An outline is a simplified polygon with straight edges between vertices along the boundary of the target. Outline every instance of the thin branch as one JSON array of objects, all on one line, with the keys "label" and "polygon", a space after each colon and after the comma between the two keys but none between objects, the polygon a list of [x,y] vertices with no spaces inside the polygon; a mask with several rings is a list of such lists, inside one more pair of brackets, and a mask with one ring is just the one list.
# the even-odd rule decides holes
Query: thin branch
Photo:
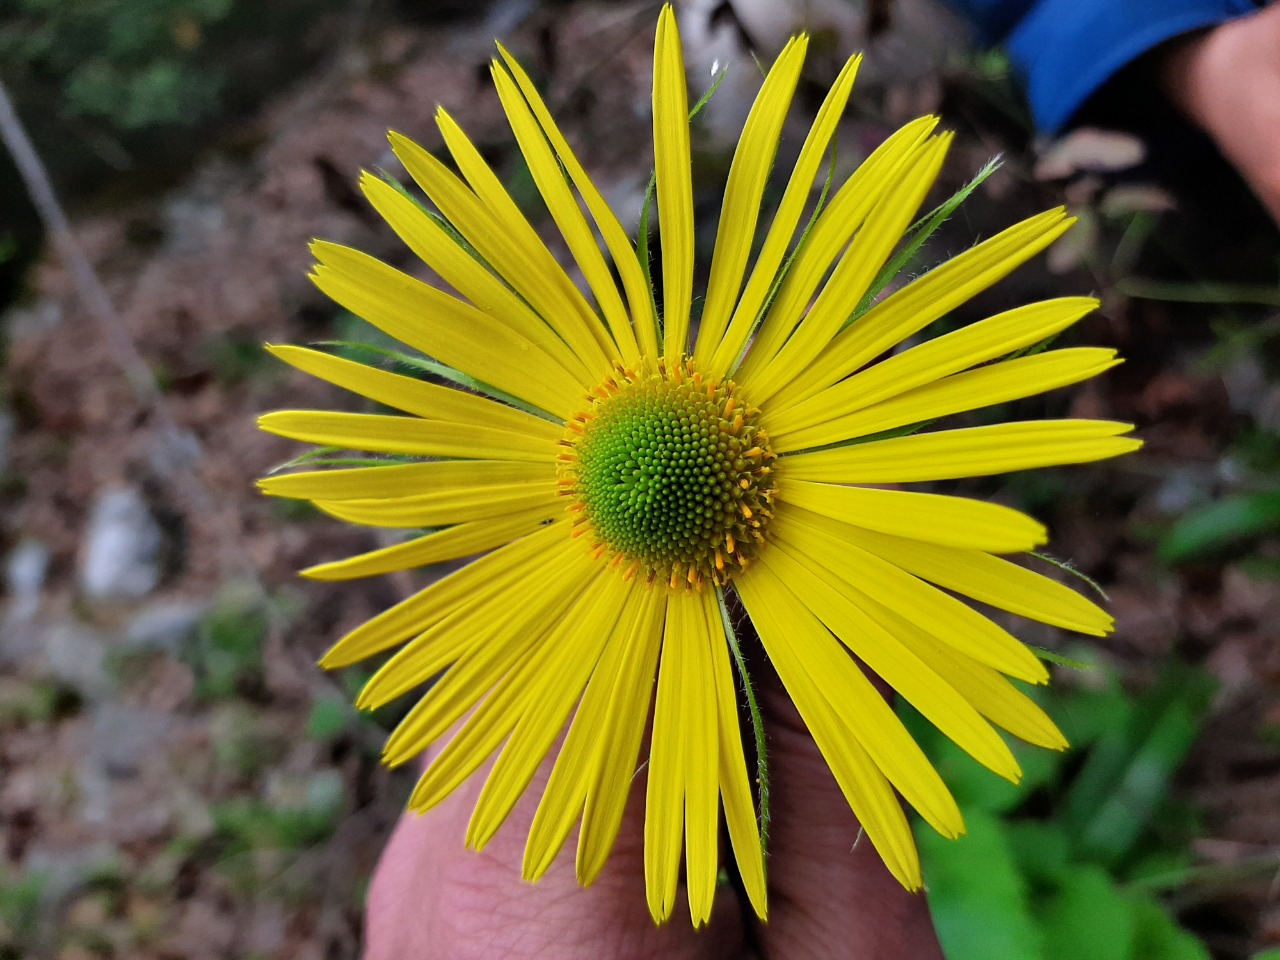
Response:
[{"label": "thin branch", "polygon": [[[95,270],[76,239],[52,185],[46,167],[31,142],[4,85],[0,81],[0,138],[8,149],[40,217],[57,250],[70,273],[80,298],[97,323],[114,359],[141,404],[154,418],[164,453],[162,468],[193,515],[215,518],[217,501],[194,467],[204,453],[197,437],[178,425],[167,406],[152,371],[137,348]],[[225,523],[215,523],[224,570],[247,581],[264,597],[266,592],[246,551]]]}]

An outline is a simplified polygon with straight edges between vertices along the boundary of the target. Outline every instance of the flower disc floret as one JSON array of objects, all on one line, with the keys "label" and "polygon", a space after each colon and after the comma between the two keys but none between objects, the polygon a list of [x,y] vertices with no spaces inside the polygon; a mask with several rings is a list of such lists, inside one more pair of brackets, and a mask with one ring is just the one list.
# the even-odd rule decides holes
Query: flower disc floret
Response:
[{"label": "flower disc floret", "polygon": [[698,586],[708,579],[721,584],[750,562],[761,543],[772,511],[774,455],[765,432],[757,425],[758,411],[739,402],[733,381],[704,380],[686,361],[674,366],[660,365],[655,372],[620,371],[593,394],[590,406],[568,423],[560,474],[561,493],[572,498],[569,509],[578,515],[578,532],[593,536],[600,554],[613,553],[615,563],[627,563],[629,575],[645,571],[650,580]]}]

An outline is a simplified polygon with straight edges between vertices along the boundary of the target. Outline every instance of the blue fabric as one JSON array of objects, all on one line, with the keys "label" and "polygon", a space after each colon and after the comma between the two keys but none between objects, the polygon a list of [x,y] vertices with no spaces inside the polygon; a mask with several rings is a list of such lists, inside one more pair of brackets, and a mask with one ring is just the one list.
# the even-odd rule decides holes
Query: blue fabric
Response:
[{"label": "blue fabric", "polygon": [[1259,8],[1261,0],[948,0],[973,21],[984,44],[1004,43],[1015,71],[1024,82],[1036,125],[1050,134],[1059,131],[1095,91],[1124,66],[1165,41],[1185,33],[1251,13]]}]

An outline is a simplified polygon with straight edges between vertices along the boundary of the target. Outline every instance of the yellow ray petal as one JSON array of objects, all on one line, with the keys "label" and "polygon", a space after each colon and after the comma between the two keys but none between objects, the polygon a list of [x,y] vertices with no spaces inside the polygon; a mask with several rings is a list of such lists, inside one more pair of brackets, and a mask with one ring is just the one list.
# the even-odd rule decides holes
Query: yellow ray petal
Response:
[{"label": "yellow ray petal", "polygon": [[1069,348],[1001,362],[953,375],[848,414],[824,419],[812,426],[776,434],[774,449],[781,451],[799,450],[847,440],[907,425],[922,423],[955,413],[963,412],[1043,393],[1092,378],[1119,364],[1114,350],[1101,348]]},{"label": "yellow ray petal", "polygon": [[[402,642],[409,637],[423,632],[474,597],[476,592],[488,586],[499,588],[523,580],[528,563],[546,563],[549,556],[557,556],[560,550],[569,551],[575,546],[569,535],[570,523],[562,519],[506,545],[454,572],[372,618],[343,637],[321,659],[321,665],[329,669],[349,665]],[[582,555],[581,547],[566,555]]]},{"label": "yellow ray petal", "polygon": [[[929,144],[928,133],[937,124],[937,118],[926,117],[906,126],[887,139],[850,176],[830,200],[795,254],[784,279],[773,298],[736,376],[748,380],[751,371],[760,369],[782,347],[812,301],[820,283],[881,197],[901,189],[912,163]],[[733,319],[727,341],[747,334],[740,325],[744,318],[740,312]],[[738,358],[736,352],[725,361],[731,363]],[[747,323],[754,323],[756,316],[745,317]],[[715,363],[727,358],[718,352]]]},{"label": "yellow ray petal", "polygon": [[[630,788],[639,742],[638,734],[633,740],[628,731],[615,731],[610,725],[609,708],[612,701],[627,693],[620,688],[620,674],[629,658],[635,658],[636,627],[646,608],[653,606],[653,591],[617,583],[611,584],[626,592],[626,603],[619,617],[619,629],[614,630],[588,683],[545,788],[528,835],[522,866],[522,878],[531,882],[539,879],[554,861],[588,801],[588,795],[598,781],[606,756],[611,750],[631,747],[628,774],[607,785],[625,798]],[[596,875],[583,876],[584,849],[580,840],[577,857],[579,881],[585,886],[592,882]],[[607,858],[613,837],[600,855]],[[615,744],[614,733],[624,734]]]},{"label": "yellow ray petal", "polygon": [[[602,568],[588,585],[579,604],[559,621],[544,656],[516,684],[525,689],[522,713],[483,787],[468,828],[467,842],[474,849],[481,849],[492,838],[525,790],[571,714],[610,640],[625,626],[624,610],[631,593],[640,586],[634,581],[625,584],[616,572]],[[576,784],[565,787],[573,796],[579,795]]]},{"label": "yellow ray petal", "polygon": [[847,61],[825,98],[805,140],[749,278],[727,326],[720,330],[714,330],[704,309],[694,357],[713,376],[724,377],[740,354],[769,293],[799,224],[829,143],[834,135],[850,95],[862,55],[855,55]]},{"label": "yellow ray petal", "polygon": [[855,588],[879,598],[930,633],[964,653],[1005,673],[1036,683],[1046,682],[1049,676],[1043,665],[1023,644],[1007,632],[963,603],[919,580],[851,541],[845,524],[785,504],[781,506],[770,527],[776,538],[791,544],[799,551],[821,558],[825,568],[836,571]]},{"label": "yellow ray petal", "polygon": [[692,619],[699,613],[687,593],[675,592],[669,596],[658,680],[647,781],[644,854],[646,887],[649,910],[656,923],[668,920],[674,906],[684,828],[686,783],[685,732],[682,728],[685,658],[681,646],[688,643]]},{"label": "yellow ray petal", "polygon": [[718,848],[719,826],[719,734],[716,701],[708,692],[708,679],[712,673],[711,644],[726,644],[716,613],[715,634],[711,634],[708,604],[716,602],[711,590],[685,592],[677,602],[688,607],[684,614],[687,632],[677,654],[682,657],[680,705],[685,792],[685,833],[686,878],[691,918],[695,929],[709,920],[714,898],[719,861]]},{"label": "yellow ray petal", "polygon": [[513,132],[540,193],[585,278],[608,325],[624,363],[632,365],[639,357],[639,348],[625,305],[591,228],[562,172],[558,160],[515,82],[495,61],[491,66],[491,74]]},{"label": "yellow ray petal", "polygon": [[493,578],[436,617],[424,618],[420,630],[366,682],[356,699],[358,709],[375,710],[432,679],[437,673],[498,637],[496,643],[505,643],[514,631],[524,631],[531,644],[542,634],[542,624],[559,617],[579,592],[579,581],[599,567],[597,562],[571,545],[562,544],[542,557],[543,562],[557,565],[540,581],[528,576],[527,570]]},{"label": "yellow ray petal", "polygon": [[[963,831],[963,820],[957,805],[933,766],[884,699],[808,605],[795,594],[793,587],[768,561],[754,565],[751,570],[758,581],[773,581],[767,589],[778,604],[777,611],[793,628],[784,639],[775,634],[771,640],[761,637],[767,651],[778,667],[784,686],[795,671],[789,668],[786,675],[774,655],[782,647],[782,663],[801,662],[813,685],[811,689],[824,699],[856,737],[876,765],[903,796],[940,833],[954,837]],[[800,701],[793,693],[793,703]]]},{"label": "yellow ray petal", "polygon": [[803,377],[799,377],[776,395],[771,408],[779,411],[810,396],[851,373],[989,287],[1048,246],[1075,222],[1059,207],[1023,221],[937,267],[904,288],[885,298],[834,339],[829,349],[817,358]]},{"label": "yellow ray petal", "polygon": [[789,589],[803,597],[806,605],[844,645],[954,742],[991,771],[1016,783],[1021,777],[1021,770],[1011,751],[978,710],[906,647],[899,636],[877,620],[880,604],[867,604],[867,595],[855,589],[813,557],[801,556],[786,544],[770,554],[767,562]]},{"label": "yellow ray petal", "polygon": [[406,529],[440,526],[471,521],[496,520],[508,515],[512,511],[525,511],[555,505],[557,496],[556,481],[527,482],[510,484],[464,485],[443,488],[425,494],[388,500],[315,501],[315,506],[328,515],[354,523],[372,526]]},{"label": "yellow ray petal", "polygon": [[786,476],[798,479],[843,483],[898,483],[984,476],[1040,467],[1083,463],[1110,458],[1138,449],[1142,442],[1122,435],[1134,429],[1131,424],[1089,420],[1023,421],[926,433],[785,456]]},{"label": "yellow ray petal", "polygon": [[[841,791],[891,873],[909,890],[919,890],[922,882],[918,855],[909,825],[889,782],[867,753],[859,737],[828,700],[813,671],[817,666],[795,651],[793,640],[798,629],[815,629],[809,614],[761,563],[734,580],[736,590],[748,612],[787,691],[833,773]],[[851,671],[857,672],[851,661],[844,659]],[[804,643],[806,655],[812,643]],[[819,624],[816,630],[827,633]]]},{"label": "yellow ray petal", "polygon": [[693,285],[694,233],[690,143],[686,78],[678,28],[672,7],[667,3],[660,14],[655,43],[653,83],[653,133],[663,281],[663,355],[670,361],[679,361],[687,348]]},{"label": "yellow ray petal", "polygon": [[591,180],[562,134],[529,77],[504,47],[497,45],[505,65],[517,84],[599,229],[622,280],[642,355],[658,356],[657,325],[653,310],[652,294],[630,239],[618,219]]},{"label": "yellow ray petal", "polygon": [[[569,580],[541,573],[527,576],[524,591],[512,591],[488,604],[488,614],[497,629],[480,624],[479,629],[488,634],[472,644],[408,713],[389,737],[384,747],[383,762],[391,766],[403,763],[420,753],[467,713],[516,666],[543,634],[566,615],[572,602],[583,593],[592,578],[578,569],[579,577]],[[509,613],[501,608],[505,600],[522,609]],[[544,616],[530,616],[532,610]],[[454,630],[462,630],[461,622]]]},{"label": "yellow ray petal", "polygon": [[462,390],[396,374],[314,350],[294,346],[267,344],[266,351],[298,369],[387,406],[425,418],[489,427],[541,436],[554,443],[563,435],[563,428],[551,421]]},{"label": "yellow ray petal", "polygon": [[[573,350],[535,311],[442,225],[429,216],[415,201],[381,178],[365,172],[360,181],[360,187],[366,198],[405,244],[427,265],[471,303],[464,307],[482,312],[491,324],[497,324],[540,348],[578,385],[589,385],[595,381],[586,364]],[[442,291],[435,292],[453,302],[461,302]]]},{"label": "yellow ray petal", "polygon": [[266,477],[257,482],[262,493],[273,496],[326,501],[396,499],[413,496],[428,491],[485,484],[546,481],[555,479],[555,470],[552,464],[519,461],[476,460],[446,460],[431,462],[303,472]]},{"label": "yellow ray petal", "polygon": [[1113,631],[1114,619],[1107,612],[1064,585],[1009,561],[973,550],[963,550],[886,535],[861,528],[841,526],[838,535],[916,576],[979,601],[1037,621],[1096,636],[1103,636]]},{"label": "yellow ray petal", "polygon": [[527,638],[527,645],[515,667],[499,680],[450,741],[433,759],[418,781],[408,803],[413,810],[429,810],[443,800],[474,773],[499,747],[519,721],[528,703],[528,679],[549,644],[554,631],[550,627],[536,628]]},{"label": "yellow ray petal", "polygon": [[712,661],[710,678],[714,685],[718,738],[718,775],[728,834],[743,885],[753,909],[762,920],[767,920],[767,887],[763,852],[748,776],[739,721],[737,683],[730,663],[727,638],[716,598],[709,592],[703,608],[712,642],[710,646]]},{"label": "yellow ray petal", "polygon": [[320,411],[277,411],[259,416],[258,425],[264,431],[301,441],[345,449],[432,457],[475,458],[537,462],[553,461],[558,447],[539,437],[449,422],[424,420],[419,418]]},{"label": "yellow ray petal", "polygon": [[[611,361],[620,359],[615,346],[605,335],[594,312],[574,283],[547,247],[478,151],[450,115],[442,107],[437,109],[437,124],[455,161],[471,187],[491,213],[511,249],[517,272],[509,281],[518,291],[546,276],[547,284],[544,294],[540,285],[532,288],[525,294],[537,308],[556,312],[549,321],[554,328],[561,329],[557,320],[565,311],[579,318],[582,330],[574,328],[565,337],[572,344],[581,331],[591,336]],[[557,166],[553,172],[556,181],[563,187],[563,179]],[[561,203],[558,210],[549,206],[553,213],[565,213],[565,205]],[[550,203],[556,198],[544,194],[544,199]],[[539,278],[529,277],[530,273],[540,273]],[[548,172],[545,166],[534,174]],[[591,248],[598,252],[591,237]],[[569,200],[574,211],[578,208]]]},{"label": "yellow ray petal", "polygon": [[[477,705],[496,683],[518,663],[520,656],[540,639],[540,624],[534,624],[534,633],[506,631],[499,638],[491,637],[485,645],[467,650],[419,700],[392,732],[383,749],[382,762],[389,767],[397,767],[418,756]],[[435,789],[438,784],[429,783],[415,791],[409,807],[421,813],[448,794]]]},{"label": "yellow ray petal", "polygon": [[790,39],[773,64],[752,106],[734,153],[726,185],[694,357],[700,361],[707,361],[723,335],[738,296],[752,246],[746,239],[755,236],[762,197],[778,147],[778,143],[805,57],[809,39],[803,35]]},{"label": "yellow ray petal", "polygon": [[807,370],[810,363],[826,349],[835,335],[843,328],[851,313],[850,305],[859,303],[905,233],[937,176],[952,140],[951,134],[943,134],[928,141],[905,168],[900,185],[880,198],[851,242],[818,297],[785,344],[771,358],[763,353],[754,355],[760,360],[755,364],[750,354],[742,367],[741,380],[749,384],[753,403],[762,405],[782,386]]},{"label": "yellow ray petal", "polygon": [[1043,525],[1016,510],[996,504],[952,496],[817,483],[780,478],[774,492],[778,499],[847,523],[903,537],[996,553],[1026,552],[1047,542],[1047,532]]},{"label": "yellow ray petal", "polygon": [[1040,342],[1067,328],[1099,305],[1094,298],[1074,297],[1046,301],[1013,309],[920,344],[845,379],[805,401],[770,418],[770,434],[775,435],[829,421],[907,392],[913,389]]},{"label": "yellow ray petal", "polygon": [[[609,340],[594,315],[553,256],[495,179],[489,180],[481,171],[489,170],[448,115],[442,111],[437,114],[438,124],[456,159],[479,196],[427,150],[395,131],[388,135],[394,152],[414,179],[452,225],[566,343],[596,378],[606,375],[616,354],[611,355]],[[489,204],[506,208],[497,212]]]},{"label": "yellow ray petal", "polygon": [[[482,311],[355,250],[317,241],[310,247],[319,262],[312,274],[312,281],[329,297],[396,339],[460,371],[565,419],[577,412],[588,380],[576,376],[551,356],[556,350],[549,330],[536,339]],[[412,212],[421,222],[430,223],[415,207]]]},{"label": "yellow ray petal", "polygon": [[300,575],[312,580],[335,581],[373,576],[395,571],[412,569],[467,556],[497,547],[534,531],[546,521],[561,515],[564,509],[558,504],[552,503],[521,512],[515,512],[496,520],[460,524],[400,543],[336,561],[316,565],[301,571]]},{"label": "yellow ray petal", "polygon": [[887,607],[863,596],[858,603],[884,625],[908,649],[993,723],[1027,742],[1050,749],[1063,750],[1069,745],[1060,730],[1043,710],[1001,674],[941,644]]},{"label": "yellow ray petal", "polygon": [[644,590],[642,596],[643,602],[612,697],[609,702],[607,719],[598,732],[598,772],[588,788],[579,839],[577,868],[580,881],[587,885],[597,878],[618,835],[625,807],[634,782],[640,745],[646,727],[662,642],[667,603],[665,592],[658,590]]}]

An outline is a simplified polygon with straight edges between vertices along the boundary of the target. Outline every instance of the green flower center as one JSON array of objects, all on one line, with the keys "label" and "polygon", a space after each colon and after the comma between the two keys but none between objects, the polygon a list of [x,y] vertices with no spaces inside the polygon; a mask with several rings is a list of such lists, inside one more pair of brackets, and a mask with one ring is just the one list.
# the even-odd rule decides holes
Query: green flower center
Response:
[{"label": "green flower center", "polygon": [[612,553],[616,563],[628,562],[630,574],[644,570],[652,580],[699,585],[707,578],[721,584],[750,561],[763,541],[763,529],[771,515],[774,454],[756,420],[759,411],[739,406],[732,381],[705,381],[685,363],[671,369],[661,366],[656,374],[621,371],[592,396],[592,405],[568,425],[560,475],[561,491],[574,499],[570,509],[595,539],[600,554]]}]

